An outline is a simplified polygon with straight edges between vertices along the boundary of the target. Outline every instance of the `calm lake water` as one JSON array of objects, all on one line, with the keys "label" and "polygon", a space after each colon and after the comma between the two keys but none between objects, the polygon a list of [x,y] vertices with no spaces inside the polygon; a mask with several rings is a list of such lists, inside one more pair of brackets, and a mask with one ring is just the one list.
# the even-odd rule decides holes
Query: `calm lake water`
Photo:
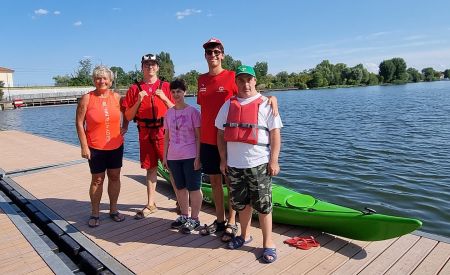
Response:
[{"label": "calm lake water", "polygon": [[[281,171],[275,182],[303,193],[311,194],[324,200],[358,209],[371,207],[380,213],[419,218],[424,222],[423,231],[450,237],[450,80],[440,82],[412,84],[397,86],[384,86],[306,91],[286,91],[269,93],[277,96],[284,125],[282,132]],[[15,129],[78,145],[74,124],[75,106],[60,106],[29,108],[0,112],[0,130]],[[137,128],[131,123],[126,137],[125,156],[138,161]],[[195,105],[195,98],[188,98],[190,104]]]}]

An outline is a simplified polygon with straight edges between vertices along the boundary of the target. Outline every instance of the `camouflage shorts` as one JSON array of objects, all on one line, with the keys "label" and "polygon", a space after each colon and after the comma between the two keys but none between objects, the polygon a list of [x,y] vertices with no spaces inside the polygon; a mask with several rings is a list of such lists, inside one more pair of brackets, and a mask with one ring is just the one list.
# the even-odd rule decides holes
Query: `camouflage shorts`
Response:
[{"label": "camouflage shorts", "polygon": [[232,208],[237,211],[242,211],[246,205],[251,205],[257,212],[264,214],[269,214],[272,210],[272,202],[271,179],[267,172],[267,164],[263,164],[252,168],[243,168],[245,169],[228,167],[228,177],[230,180],[230,197]]}]

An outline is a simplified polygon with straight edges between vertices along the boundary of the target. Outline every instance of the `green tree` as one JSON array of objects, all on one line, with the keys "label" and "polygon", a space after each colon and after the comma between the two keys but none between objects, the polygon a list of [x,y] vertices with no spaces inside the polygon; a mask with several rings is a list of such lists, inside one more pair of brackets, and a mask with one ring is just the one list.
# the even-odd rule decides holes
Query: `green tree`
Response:
[{"label": "green tree", "polygon": [[403,83],[407,82],[408,78],[408,75],[406,71],[407,70],[407,66],[406,63],[403,58],[392,58],[391,60],[393,63],[395,67],[395,70],[393,78],[394,82],[399,83]]},{"label": "green tree", "polygon": [[369,73],[369,80],[367,84],[370,85],[377,85],[379,84],[379,80],[378,75],[373,73]]},{"label": "green tree", "polygon": [[408,68],[406,72],[407,72],[408,76],[408,81],[411,82],[420,82],[422,79],[422,75],[417,69],[413,68]]},{"label": "green tree", "polygon": [[83,59],[79,61],[79,66],[75,73],[71,75],[59,75],[52,77],[55,82],[55,86],[93,86],[92,75],[92,63],[90,59]]},{"label": "green tree", "polygon": [[71,76],[67,75],[59,76],[60,75],[53,77],[53,79],[55,82],[55,86],[63,87],[64,86],[70,86],[71,80]]},{"label": "green tree", "polygon": [[3,98],[4,93],[2,88],[4,87],[4,82],[2,81],[0,81],[0,102]]},{"label": "green tree", "polygon": [[332,64],[327,60],[323,60],[322,62],[317,65],[316,64],[315,71],[316,71],[321,73],[322,77],[324,77],[326,80],[326,85],[323,86],[333,85],[337,85],[336,80],[334,74],[334,65]]},{"label": "green tree", "polygon": [[422,73],[424,77],[424,80],[430,82],[428,81],[432,81],[435,80],[434,75],[435,74],[435,70],[433,68],[429,67],[422,69]]},{"label": "green tree", "polygon": [[132,80],[126,72],[120,67],[113,66],[109,68],[113,71],[115,75],[115,82],[114,84],[118,87],[129,87],[132,82]]},{"label": "green tree", "polygon": [[157,58],[159,58],[159,66],[160,66],[158,74],[160,78],[165,80],[168,81],[172,81],[172,80],[174,76],[175,68],[173,62],[170,57],[169,53],[162,52],[159,54],[157,54]]},{"label": "green tree", "polygon": [[446,69],[444,72],[444,78],[448,78],[449,80],[450,76],[450,69]]},{"label": "green tree", "polygon": [[365,67],[361,64],[359,64],[354,67],[361,71],[362,76],[361,74],[360,84],[362,84],[367,85],[369,81],[369,73]]},{"label": "green tree", "polygon": [[299,83],[302,83],[306,85],[312,78],[311,71],[309,70],[305,70],[301,72],[298,75],[298,79]]},{"label": "green tree", "polygon": [[265,88],[267,84],[267,80],[268,66],[267,62],[257,62],[254,67],[255,72],[257,80],[257,85],[261,88]]},{"label": "green tree", "polygon": [[347,65],[343,63],[337,63],[333,68],[333,72],[335,80],[336,85],[343,85],[345,84],[346,78],[344,73],[346,68],[347,68]]},{"label": "green tree", "polygon": [[379,75],[383,77],[383,81],[386,83],[390,83],[393,80],[396,68],[394,62],[393,64],[392,60],[385,60],[381,62],[379,66]]},{"label": "green tree", "polygon": [[197,80],[200,74],[200,73],[195,70],[191,70],[185,74],[182,74],[177,77],[183,79],[184,79],[186,83],[188,92],[190,94],[196,94],[198,89],[197,86]]},{"label": "green tree", "polygon": [[348,84],[353,85],[360,85],[363,77],[363,69],[361,69],[361,67],[356,66],[351,68],[350,67],[350,72],[347,79]]},{"label": "green tree", "polygon": [[131,81],[131,83],[136,82],[134,81],[139,81],[143,79],[143,75],[142,70],[135,68],[135,70],[131,71],[130,71],[127,73],[128,77]]},{"label": "green tree", "polygon": [[320,71],[313,71],[311,77],[311,79],[307,82],[308,87],[315,88],[323,87],[328,85],[326,78],[324,78],[324,77]]},{"label": "green tree", "polygon": [[224,59],[222,61],[222,66],[223,68],[229,70],[234,71],[243,63],[239,60],[235,60],[229,55],[225,55]]},{"label": "green tree", "polygon": [[443,73],[442,71],[442,73],[438,71],[435,71],[434,74],[434,80],[439,80],[441,76]]},{"label": "green tree", "polygon": [[91,72],[92,74],[92,63],[90,59],[83,59],[79,61],[79,65],[78,70],[77,70],[69,83],[70,86],[90,86],[93,84],[92,77]]},{"label": "green tree", "polygon": [[282,71],[277,74],[275,79],[276,83],[282,84],[277,86],[282,86],[277,88],[282,88],[293,87],[293,83],[290,82],[290,78],[288,72],[284,71]]}]

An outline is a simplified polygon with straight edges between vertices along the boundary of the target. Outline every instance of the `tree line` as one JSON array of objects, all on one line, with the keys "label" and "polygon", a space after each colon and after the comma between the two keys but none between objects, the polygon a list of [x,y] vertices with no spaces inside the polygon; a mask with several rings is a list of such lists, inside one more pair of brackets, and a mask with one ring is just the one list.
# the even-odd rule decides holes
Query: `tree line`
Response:
[{"label": "tree line", "polygon": [[[254,66],[257,79],[257,86],[259,90],[272,89],[282,89],[291,88],[302,89],[332,87],[361,86],[387,84],[402,84],[411,82],[430,81],[440,80],[442,77],[449,78],[450,70],[448,69],[442,72],[435,70],[430,67],[422,69],[420,72],[415,68],[407,67],[405,59],[398,57],[382,61],[379,65],[379,70],[378,74],[370,72],[361,64],[349,68],[345,63],[332,64],[328,60],[324,60],[313,68],[298,73],[283,71],[273,75],[268,73],[268,62],[257,62]],[[54,76],[55,86],[88,86],[92,85],[92,79],[91,75],[93,67],[91,60],[87,59],[79,60],[79,67],[72,75]],[[126,72],[120,66],[112,66],[111,69],[116,75],[116,79],[114,85],[115,88],[127,88],[136,80],[142,79],[141,68]],[[160,66],[159,77],[167,81],[173,80],[175,76],[175,67],[169,53],[162,52],[157,55],[160,61]],[[194,94],[197,90],[197,79],[200,74],[197,70],[193,70],[175,77],[185,79],[188,86],[188,91]],[[235,60],[229,55],[225,55],[222,65],[224,69],[234,70],[243,63],[239,60]]]}]

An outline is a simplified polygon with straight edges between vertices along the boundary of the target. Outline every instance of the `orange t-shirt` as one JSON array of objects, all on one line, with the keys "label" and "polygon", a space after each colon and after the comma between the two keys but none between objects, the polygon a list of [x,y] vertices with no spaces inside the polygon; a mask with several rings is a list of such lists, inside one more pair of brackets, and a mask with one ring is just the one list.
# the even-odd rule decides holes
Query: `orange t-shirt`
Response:
[{"label": "orange t-shirt", "polygon": [[213,145],[217,145],[217,129],[215,126],[215,119],[222,105],[230,98],[237,93],[237,87],[235,83],[235,72],[226,70],[223,70],[220,74],[213,76],[208,74],[208,73],[200,75],[198,79],[198,93],[197,102],[201,107],[201,121],[200,142]]},{"label": "orange t-shirt", "polygon": [[106,97],[96,96],[93,90],[89,95],[89,101],[86,113],[86,133],[88,146],[95,149],[104,150],[113,150],[119,148],[123,143],[123,138],[120,132],[121,118],[120,105],[119,100],[115,97],[113,92],[108,91]]}]

